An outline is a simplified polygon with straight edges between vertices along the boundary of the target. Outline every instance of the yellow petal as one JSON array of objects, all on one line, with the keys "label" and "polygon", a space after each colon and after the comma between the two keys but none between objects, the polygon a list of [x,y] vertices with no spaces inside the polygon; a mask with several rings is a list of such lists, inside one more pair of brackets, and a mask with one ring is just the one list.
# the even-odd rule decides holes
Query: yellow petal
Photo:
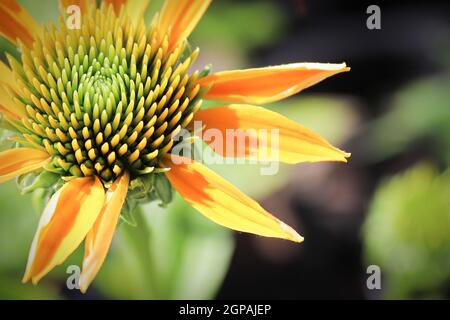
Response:
[{"label": "yellow petal", "polygon": [[244,194],[231,184],[201,164],[188,159],[173,155],[169,155],[163,162],[165,166],[171,168],[165,174],[173,186],[190,205],[211,220],[221,225],[238,231],[247,232],[263,236],[270,237],[280,238],[302,243],[303,238],[290,227],[270,214],[265,210],[256,202]]},{"label": "yellow petal", "polygon": [[169,34],[169,49],[174,47],[189,36],[199,21],[206,11],[212,0],[166,0],[161,11],[158,22],[159,33],[160,37],[164,37],[165,34]]},{"label": "yellow petal", "polygon": [[12,88],[2,83],[0,83],[0,106],[1,108],[6,110],[17,118],[22,118],[26,115],[26,111],[24,105],[20,104],[18,101],[13,98],[14,94],[11,89]]},{"label": "yellow petal", "polygon": [[212,86],[205,96],[206,99],[230,102],[257,104],[262,104],[269,103],[283,99],[295,94],[333,75],[350,70],[345,63],[339,64],[309,63],[294,63],[290,64],[260,68],[241,70],[225,71],[216,73],[201,79],[199,83],[204,87]]},{"label": "yellow petal", "polygon": [[116,14],[118,17],[123,7],[127,14],[131,18],[133,22],[137,23],[141,19],[142,19],[144,15],[150,1],[148,0],[103,0],[103,3],[109,4],[110,2],[113,6]]},{"label": "yellow petal", "polygon": [[1,105],[0,106],[0,113],[2,113],[6,120],[15,121],[20,121],[21,117],[18,115],[9,111],[9,110],[5,108]]},{"label": "yellow petal", "polygon": [[[13,96],[17,96],[16,97],[25,95],[19,85],[18,81],[16,81],[17,78],[14,72],[11,67],[6,64],[0,61],[0,85],[4,85]],[[11,63],[16,63],[16,61],[7,53],[6,52],[6,56],[9,62],[9,65],[11,65]]]},{"label": "yellow petal", "polygon": [[47,153],[40,150],[35,149],[31,148],[16,148],[0,152],[0,183],[5,182],[23,174],[28,173],[43,167],[50,161],[50,157]]},{"label": "yellow petal", "polygon": [[27,47],[31,48],[33,43],[35,34],[39,31],[39,27],[32,17],[16,0],[2,0],[0,3],[0,34],[6,38],[17,46],[17,39],[20,39]]},{"label": "yellow petal", "polygon": [[85,242],[85,253],[83,261],[83,267],[80,279],[80,288],[81,292],[85,293],[87,289],[97,274],[105,259],[113,238],[122,207],[126,198],[129,182],[129,174],[125,173],[115,181],[107,192],[104,205],[94,225],[87,235]]},{"label": "yellow petal", "polygon": [[0,61],[0,74],[1,76],[0,81],[5,84],[14,85],[15,83],[15,81],[13,73],[11,69],[2,61]]},{"label": "yellow petal", "polygon": [[199,112],[194,117],[195,121],[200,121],[204,129],[199,134],[206,133],[208,129],[212,133],[217,129],[221,136],[218,138],[211,134],[205,139],[207,135],[203,134],[203,138],[212,147],[214,151],[223,156],[234,157],[244,157],[249,159],[260,160],[279,161],[292,164],[303,162],[330,161],[344,161],[351,155],[334,147],[319,135],[287,118],[277,113],[258,106],[234,104],[207,109]]},{"label": "yellow petal", "polygon": [[40,219],[39,224],[32,243],[23,282],[30,280],[35,284],[53,268],[61,263],[78,247],[94,224],[103,205],[105,196],[103,185],[97,177],[85,177],[74,179],[67,183],[58,191],[53,195],[46,207]]}]

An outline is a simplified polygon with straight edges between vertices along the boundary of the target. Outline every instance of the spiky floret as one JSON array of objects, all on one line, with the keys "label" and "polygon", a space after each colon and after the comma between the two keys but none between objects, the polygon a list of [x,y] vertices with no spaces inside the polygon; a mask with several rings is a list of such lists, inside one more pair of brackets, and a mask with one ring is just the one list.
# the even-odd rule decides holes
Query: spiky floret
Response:
[{"label": "spiky floret", "polygon": [[59,29],[49,24],[35,41],[31,50],[21,44],[21,64],[12,57],[8,57],[18,85],[12,94],[17,110],[17,118],[8,117],[8,121],[21,133],[20,142],[43,148],[53,157],[46,169],[67,176],[86,176],[97,175],[105,183],[111,182],[126,169],[134,177],[152,172],[159,164],[161,157],[170,151],[174,144],[174,136],[182,129],[187,127],[202,103],[197,71],[190,75],[187,71],[198,55],[199,50],[189,51],[185,42],[168,51],[168,36],[159,34],[155,24],[145,27],[144,21],[134,22],[123,12],[117,17],[112,6],[91,7],[82,17],[81,29],[69,30],[64,20],[60,18]]}]

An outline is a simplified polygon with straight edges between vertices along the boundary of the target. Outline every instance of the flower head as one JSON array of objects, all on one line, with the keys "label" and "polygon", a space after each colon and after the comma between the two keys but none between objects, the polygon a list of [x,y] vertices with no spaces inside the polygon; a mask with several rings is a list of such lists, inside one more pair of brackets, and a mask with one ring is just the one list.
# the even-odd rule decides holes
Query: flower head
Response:
[{"label": "flower head", "polygon": [[[34,181],[28,191],[38,187],[50,188],[52,195],[42,214],[31,248],[24,278],[36,283],[55,266],[62,263],[84,240],[85,254],[80,282],[81,290],[86,291],[105,259],[124,204],[130,202],[133,189],[136,185],[144,185],[144,200],[162,199],[161,192],[169,183],[191,205],[211,220],[235,230],[300,242],[303,238],[229,183],[198,162],[189,161],[174,152],[178,135],[183,129],[203,137],[193,130],[192,121],[201,121],[204,129],[214,129],[224,133],[229,129],[256,129],[252,137],[258,143],[245,145],[244,152],[210,143],[214,151],[225,156],[269,161],[275,152],[281,162],[345,161],[349,155],[332,146],[317,134],[276,113],[254,105],[274,102],[292,95],[330,76],[348,70],[345,64],[298,63],[264,68],[228,71],[209,74],[209,70],[189,72],[200,50],[190,48],[186,40],[211,2],[207,0],[168,0],[149,26],[145,24],[143,17],[148,1],[105,0],[98,8],[94,0],[60,0],[62,14],[58,25],[41,26],[14,0],[0,2],[0,34],[20,48],[20,59],[8,55],[8,65],[0,61],[0,106],[3,127],[11,130],[18,147],[0,153],[0,183],[32,172]],[[76,4],[81,13],[80,28],[71,28],[66,22],[66,8]],[[274,147],[259,133],[259,129],[278,129],[280,142]],[[237,103],[201,110],[203,99]],[[163,187],[158,181],[168,182]]]}]

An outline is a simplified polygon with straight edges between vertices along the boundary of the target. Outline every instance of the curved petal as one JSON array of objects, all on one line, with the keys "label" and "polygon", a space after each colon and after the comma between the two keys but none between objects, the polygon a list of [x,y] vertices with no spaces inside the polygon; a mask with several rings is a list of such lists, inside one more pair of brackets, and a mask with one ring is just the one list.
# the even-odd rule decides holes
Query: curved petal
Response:
[{"label": "curved petal", "polygon": [[206,11],[212,0],[166,0],[160,13],[158,22],[159,34],[161,38],[160,40],[167,34],[169,34],[169,50],[188,37],[194,29],[197,24]]},{"label": "curved petal", "polygon": [[[4,62],[0,68],[1,74],[5,76],[0,81],[0,83],[4,85],[15,97],[22,97],[27,95],[23,89],[24,84],[23,80],[25,79],[24,76],[23,66],[20,61],[19,61],[7,52],[5,54],[7,61]],[[19,52],[23,48],[18,48]]]},{"label": "curved petal", "polygon": [[107,192],[104,205],[94,225],[87,235],[85,242],[85,253],[83,261],[83,267],[80,279],[80,288],[81,292],[85,293],[98,272],[104,261],[112,241],[118,220],[120,216],[121,210],[126,198],[129,182],[129,174],[125,173],[115,181]]},{"label": "curved petal", "polygon": [[38,25],[31,15],[15,0],[2,0],[0,3],[0,34],[16,45],[18,47],[17,39],[20,39],[27,47],[31,48],[34,40],[34,35],[39,29]]},{"label": "curved petal", "polygon": [[17,118],[22,118],[27,115],[26,114],[25,106],[21,104],[13,96],[12,88],[7,85],[0,83],[0,107],[5,110],[12,114]]},{"label": "curved petal", "polygon": [[103,185],[97,177],[85,177],[83,178],[76,178],[67,183],[58,191],[53,195],[46,207],[40,219],[38,227],[33,240],[24,277],[23,282],[30,280],[35,284],[53,268],[63,262],[79,245],[92,227],[103,205],[105,196]]},{"label": "curved petal", "polygon": [[2,183],[12,179],[20,175],[31,172],[40,168],[46,165],[50,160],[49,154],[43,151],[31,148],[17,148],[4,151],[0,153],[0,183]]},{"label": "curved petal", "polygon": [[244,194],[231,184],[203,165],[186,158],[171,155],[164,160],[163,164],[171,169],[165,173],[173,186],[190,205],[211,220],[221,225],[238,231],[247,232],[263,236],[279,238],[290,240],[296,242],[302,242],[303,238],[290,227],[267,212],[256,202]]},{"label": "curved petal", "polygon": [[339,64],[313,63],[295,63],[270,67],[239,70],[225,71],[216,73],[199,80],[201,87],[210,87],[209,91],[203,96],[207,99],[229,102],[257,104],[262,104],[269,103],[283,99],[295,94],[333,75],[350,70],[345,63]]},{"label": "curved petal", "polygon": [[200,127],[205,128],[198,133],[219,155],[231,157],[243,157],[263,161],[279,161],[292,164],[303,162],[330,161],[345,161],[351,155],[334,147],[319,135],[287,118],[277,113],[258,106],[234,104],[212,108],[197,112],[194,117],[194,121],[201,121]]}]

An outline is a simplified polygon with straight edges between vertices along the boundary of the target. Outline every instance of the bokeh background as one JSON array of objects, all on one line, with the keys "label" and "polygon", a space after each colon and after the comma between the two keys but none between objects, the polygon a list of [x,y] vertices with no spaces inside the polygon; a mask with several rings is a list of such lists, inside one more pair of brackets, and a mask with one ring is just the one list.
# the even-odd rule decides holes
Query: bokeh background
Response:
[{"label": "bokeh background", "polygon": [[[352,155],[348,164],[319,163],[290,166],[281,165],[278,176],[261,176],[257,165],[215,165],[211,167],[261,203],[264,207],[297,229],[306,238],[302,245],[231,232],[207,221],[177,197],[166,209],[155,203],[147,204],[121,225],[106,263],[88,294],[82,295],[66,286],[66,266],[81,263],[82,249],[65,264],[57,268],[36,287],[20,283],[28,251],[39,216],[38,194],[21,196],[14,181],[0,186],[0,299],[204,299],[208,298],[233,299],[421,299],[450,298],[450,6],[447,1],[376,1],[381,9],[381,30],[367,30],[366,23],[368,2],[317,0],[266,0],[240,1],[222,0],[214,2],[191,38],[192,45],[202,48],[197,67],[212,63],[213,71],[297,62],[345,62],[352,68],[351,72],[335,76],[293,97],[269,107],[314,130]],[[38,1],[22,0],[38,21],[55,21],[58,12],[55,0]],[[381,268],[382,290],[367,290],[367,266],[374,264]],[[149,20],[162,1],[154,0],[147,16]],[[14,52],[14,48],[2,39],[0,51]],[[1,137],[9,134],[1,130]]]}]

